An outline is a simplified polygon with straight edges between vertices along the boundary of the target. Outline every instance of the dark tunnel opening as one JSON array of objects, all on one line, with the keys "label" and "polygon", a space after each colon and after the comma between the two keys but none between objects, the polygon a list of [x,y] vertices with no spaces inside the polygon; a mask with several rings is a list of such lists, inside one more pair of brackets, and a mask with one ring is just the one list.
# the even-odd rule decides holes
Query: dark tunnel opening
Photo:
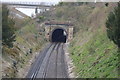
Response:
[{"label": "dark tunnel opening", "polygon": [[67,37],[65,30],[61,29],[55,29],[52,34],[52,36],[51,41],[54,42],[59,42],[66,43]]}]

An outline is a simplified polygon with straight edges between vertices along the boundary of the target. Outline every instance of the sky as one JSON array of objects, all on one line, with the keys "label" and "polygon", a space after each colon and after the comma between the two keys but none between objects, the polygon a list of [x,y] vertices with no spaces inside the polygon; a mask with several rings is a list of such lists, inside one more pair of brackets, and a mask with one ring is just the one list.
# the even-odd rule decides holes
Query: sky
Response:
[{"label": "sky", "polygon": [[[62,0],[0,0],[2,2],[44,2],[54,4],[56,4]],[[27,8],[29,9],[25,8],[15,8],[18,10],[29,16],[31,16],[33,13],[35,16],[35,9],[31,9]]]},{"label": "sky", "polygon": [[22,12],[28,16],[32,17],[30,16],[35,15],[35,9],[31,9],[23,8],[15,8],[18,10]]}]

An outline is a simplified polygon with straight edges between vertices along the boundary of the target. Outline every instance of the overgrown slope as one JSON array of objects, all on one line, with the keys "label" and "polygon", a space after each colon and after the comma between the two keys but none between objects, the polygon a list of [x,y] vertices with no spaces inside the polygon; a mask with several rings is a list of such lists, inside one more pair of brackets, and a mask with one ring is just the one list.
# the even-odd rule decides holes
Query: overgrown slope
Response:
[{"label": "overgrown slope", "polygon": [[22,24],[22,20],[20,25],[19,23],[19,27],[21,24],[21,28],[17,29],[16,34],[15,32],[16,37],[16,41],[14,43],[14,47],[12,48],[10,48],[4,45],[1,47],[3,47],[2,56],[2,77],[8,78],[12,77],[13,78],[17,77],[21,78],[25,77],[26,74],[29,68],[30,67],[26,67],[33,61],[31,61],[36,54],[36,52],[39,52],[45,42],[45,39],[44,34],[45,34],[43,30],[44,30],[43,27],[45,26],[41,27],[40,24],[30,18],[28,18],[24,20],[24,24]]},{"label": "overgrown slope", "polygon": [[[117,51],[117,47],[114,43],[109,40],[106,34],[107,33],[101,30],[103,29],[100,29],[92,35],[92,37],[88,39],[89,35],[93,34],[90,32],[88,33],[86,32],[84,36],[83,40],[81,40],[77,37],[74,37],[77,38],[77,43],[76,40],[75,38],[72,43],[71,42],[70,50],[71,56],[73,60],[75,67],[74,71],[75,69],[76,74],[78,77],[87,78],[89,77],[94,78],[114,78],[118,77],[118,69],[117,69],[119,66],[119,59],[118,55],[119,53]],[[76,45],[73,44],[78,44]]]},{"label": "overgrown slope", "polygon": [[86,30],[78,30],[80,31],[76,33],[74,38],[71,44],[70,49],[71,56],[73,60],[75,67],[76,76],[82,78],[90,78],[88,77],[95,78],[114,78],[119,77],[118,72],[118,67],[120,66],[119,61],[119,53],[117,47],[113,42],[108,39],[106,32],[105,23],[108,13],[113,10],[112,9],[114,4],[115,3],[111,4],[107,7],[103,6],[99,7],[95,6],[93,10],[89,14],[85,20],[87,22],[87,26],[88,26]]}]

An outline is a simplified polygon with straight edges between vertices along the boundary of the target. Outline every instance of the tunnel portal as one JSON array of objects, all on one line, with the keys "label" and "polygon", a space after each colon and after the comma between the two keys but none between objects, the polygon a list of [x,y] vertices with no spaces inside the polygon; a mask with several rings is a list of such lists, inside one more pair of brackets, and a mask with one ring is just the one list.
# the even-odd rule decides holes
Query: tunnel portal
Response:
[{"label": "tunnel portal", "polygon": [[64,29],[55,29],[52,33],[51,37],[51,41],[54,42],[61,42],[66,43],[67,37],[67,35]]}]

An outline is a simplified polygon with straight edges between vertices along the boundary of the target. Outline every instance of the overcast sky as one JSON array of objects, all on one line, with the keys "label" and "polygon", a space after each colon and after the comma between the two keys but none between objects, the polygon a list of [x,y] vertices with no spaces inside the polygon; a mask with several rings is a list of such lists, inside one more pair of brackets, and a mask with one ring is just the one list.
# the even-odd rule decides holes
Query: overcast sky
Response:
[{"label": "overcast sky", "polygon": [[[0,0],[0,1],[5,2],[44,2],[52,4],[55,4],[61,1],[62,0]],[[18,10],[24,13],[29,16],[32,16],[30,15],[35,14],[35,9],[31,9],[23,8],[15,8]]]}]

